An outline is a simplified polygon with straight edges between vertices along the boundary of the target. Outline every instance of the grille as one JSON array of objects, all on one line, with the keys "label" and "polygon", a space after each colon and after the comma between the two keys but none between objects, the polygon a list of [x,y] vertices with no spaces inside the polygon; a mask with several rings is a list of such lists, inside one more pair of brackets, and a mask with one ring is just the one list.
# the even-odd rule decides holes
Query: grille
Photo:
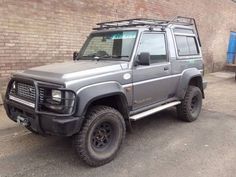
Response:
[{"label": "grille", "polygon": [[26,83],[18,82],[13,82],[12,87],[10,93],[12,95],[14,95],[27,100],[32,101],[34,102],[36,98],[36,90],[34,86],[34,85]]},{"label": "grille", "polygon": [[45,96],[45,89],[40,87],[39,90],[39,102],[42,103],[43,103]]}]

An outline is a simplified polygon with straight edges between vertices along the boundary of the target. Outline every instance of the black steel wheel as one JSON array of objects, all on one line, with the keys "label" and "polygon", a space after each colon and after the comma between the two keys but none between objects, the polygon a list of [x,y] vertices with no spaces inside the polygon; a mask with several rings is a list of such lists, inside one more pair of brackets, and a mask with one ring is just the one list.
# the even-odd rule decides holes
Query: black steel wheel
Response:
[{"label": "black steel wheel", "polygon": [[122,115],[118,111],[113,108],[105,106],[96,106],[89,110],[88,114],[87,114],[85,122],[79,134],[74,136],[74,145],[77,152],[82,160],[86,163],[91,166],[100,166],[105,164],[113,160],[119,149],[122,143],[125,136],[125,123]]},{"label": "black steel wheel", "polygon": [[201,111],[202,105],[202,93],[200,89],[198,87],[194,86],[189,86],[189,87],[186,93],[184,100],[182,100],[181,104],[177,106],[177,107],[178,116],[181,120],[189,122],[195,121],[198,117]]},{"label": "black steel wheel", "polygon": [[108,146],[112,141],[114,137],[114,129],[113,125],[108,122],[102,122],[95,128],[92,134],[91,141],[92,141],[91,143],[94,149],[98,151],[101,150],[102,150]]}]

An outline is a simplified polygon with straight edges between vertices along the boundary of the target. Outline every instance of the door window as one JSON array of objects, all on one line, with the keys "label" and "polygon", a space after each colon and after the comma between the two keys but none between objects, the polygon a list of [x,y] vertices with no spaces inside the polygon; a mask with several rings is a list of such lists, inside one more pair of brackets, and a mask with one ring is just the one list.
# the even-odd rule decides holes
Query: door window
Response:
[{"label": "door window", "polygon": [[143,34],[138,51],[138,57],[142,52],[146,52],[150,53],[151,64],[153,63],[157,63],[166,62],[167,60],[166,44],[165,39],[165,35],[163,34],[157,34],[145,33],[147,34]]}]

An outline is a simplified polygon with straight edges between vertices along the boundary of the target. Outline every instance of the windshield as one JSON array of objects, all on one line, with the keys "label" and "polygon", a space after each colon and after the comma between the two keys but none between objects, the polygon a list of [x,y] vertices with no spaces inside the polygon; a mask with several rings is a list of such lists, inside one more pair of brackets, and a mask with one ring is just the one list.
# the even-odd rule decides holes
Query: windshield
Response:
[{"label": "windshield", "polygon": [[132,53],[137,34],[137,31],[124,31],[120,32],[112,32],[102,33],[92,34],[89,38],[85,45],[80,54],[80,58],[83,59],[105,59],[110,60],[108,59],[117,60],[129,60],[130,57]]}]

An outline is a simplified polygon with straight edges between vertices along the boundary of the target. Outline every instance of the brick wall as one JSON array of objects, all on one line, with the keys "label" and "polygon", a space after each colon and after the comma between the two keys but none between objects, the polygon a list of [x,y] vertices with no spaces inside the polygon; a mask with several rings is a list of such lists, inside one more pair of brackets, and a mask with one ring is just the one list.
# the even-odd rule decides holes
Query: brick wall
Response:
[{"label": "brick wall", "polygon": [[96,22],[138,17],[162,18],[169,19],[177,15],[188,16],[195,17],[199,25],[199,29],[203,45],[203,52],[206,65],[206,70],[209,72],[220,70],[225,62],[227,48],[230,30],[236,31],[236,4],[230,0],[171,0],[118,0],[114,1],[110,0],[68,0],[64,1],[60,0],[0,0],[0,83],[6,81],[14,71],[20,71],[33,66],[43,65],[47,63],[60,62],[71,59],[73,51],[79,50],[89,32]]}]

